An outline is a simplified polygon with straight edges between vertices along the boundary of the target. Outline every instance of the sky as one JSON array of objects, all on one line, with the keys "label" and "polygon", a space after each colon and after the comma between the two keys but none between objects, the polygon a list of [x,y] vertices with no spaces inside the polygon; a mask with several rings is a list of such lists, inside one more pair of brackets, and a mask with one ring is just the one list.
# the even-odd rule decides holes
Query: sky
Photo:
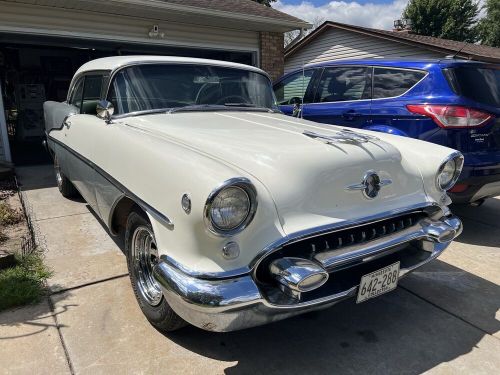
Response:
[{"label": "sky", "polygon": [[329,20],[361,26],[390,30],[392,29],[394,20],[400,19],[403,11],[409,0],[337,0],[333,1],[329,0],[279,0],[271,6],[277,9],[313,23],[317,20]]}]

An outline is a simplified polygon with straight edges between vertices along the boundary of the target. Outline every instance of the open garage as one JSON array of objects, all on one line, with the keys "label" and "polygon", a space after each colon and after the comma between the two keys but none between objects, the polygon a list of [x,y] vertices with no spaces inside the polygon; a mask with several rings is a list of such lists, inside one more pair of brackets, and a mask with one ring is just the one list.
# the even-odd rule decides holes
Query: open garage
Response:
[{"label": "open garage", "polygon": [[0,1],[0,144],[0,161],[13,162],[18,165],[41,164],[50,161],[41,144],[44,134],[42,102],[49,100],[64,101],[70,81],[75,71],[84,63],[95,58],[117,55],[142,54],[185,56],[224,60],[258,66],[269,72],[274,79],[283,72],[283,32],[308,27],[307,23],[278,11],[248,2],[219,1],[216,8],[201,0],[179,1],[145,1],[117,0],[109,2],[69,0],[60,1],[46,0]]}]

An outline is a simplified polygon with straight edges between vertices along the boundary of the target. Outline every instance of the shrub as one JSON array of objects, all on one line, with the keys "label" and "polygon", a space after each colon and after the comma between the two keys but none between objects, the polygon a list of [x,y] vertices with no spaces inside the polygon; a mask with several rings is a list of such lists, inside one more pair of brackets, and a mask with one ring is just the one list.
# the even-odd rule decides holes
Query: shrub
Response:
[{"label": "shrub", "polygon": [[41,254],[35,253],[22,257],[17,257],[17,266],[0,271],[0,310],[31,303],[37,302],[45,294],[46,284],[46,280],[53,274],[44,264]]}]

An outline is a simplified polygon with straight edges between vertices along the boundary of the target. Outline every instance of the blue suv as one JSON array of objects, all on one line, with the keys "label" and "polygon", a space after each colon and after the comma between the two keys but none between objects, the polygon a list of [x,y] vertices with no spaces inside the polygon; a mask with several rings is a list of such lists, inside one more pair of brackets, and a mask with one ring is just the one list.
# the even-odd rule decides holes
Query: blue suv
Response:
[{"label": "blue suv", "polygon": [[395,61],[378,59],[374,60],[346,60],[307,65],[302,69],[289,73],[275,83],[274,90],[279,106],[284,113],[323,123],[377,131],[416,138],[459,150],[465,155],[465,166],[459,181],[450,191],[450,195],[455,203],[481,204],[485,198],[500,195],[500,65],[452,59],[432,60],[399,60]]}]

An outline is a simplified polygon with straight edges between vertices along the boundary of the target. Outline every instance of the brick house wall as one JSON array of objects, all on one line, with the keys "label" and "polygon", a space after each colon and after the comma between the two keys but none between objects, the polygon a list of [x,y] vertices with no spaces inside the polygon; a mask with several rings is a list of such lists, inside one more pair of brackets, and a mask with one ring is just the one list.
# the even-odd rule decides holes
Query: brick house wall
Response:
[{"label": "brick house wall", "polygon": [[260,32],[260,47],[261,53],[260,60],[261,68],[269,74],[273,80],[275,80],[283,75],[284,71],[284,34],[275,32]]}]

